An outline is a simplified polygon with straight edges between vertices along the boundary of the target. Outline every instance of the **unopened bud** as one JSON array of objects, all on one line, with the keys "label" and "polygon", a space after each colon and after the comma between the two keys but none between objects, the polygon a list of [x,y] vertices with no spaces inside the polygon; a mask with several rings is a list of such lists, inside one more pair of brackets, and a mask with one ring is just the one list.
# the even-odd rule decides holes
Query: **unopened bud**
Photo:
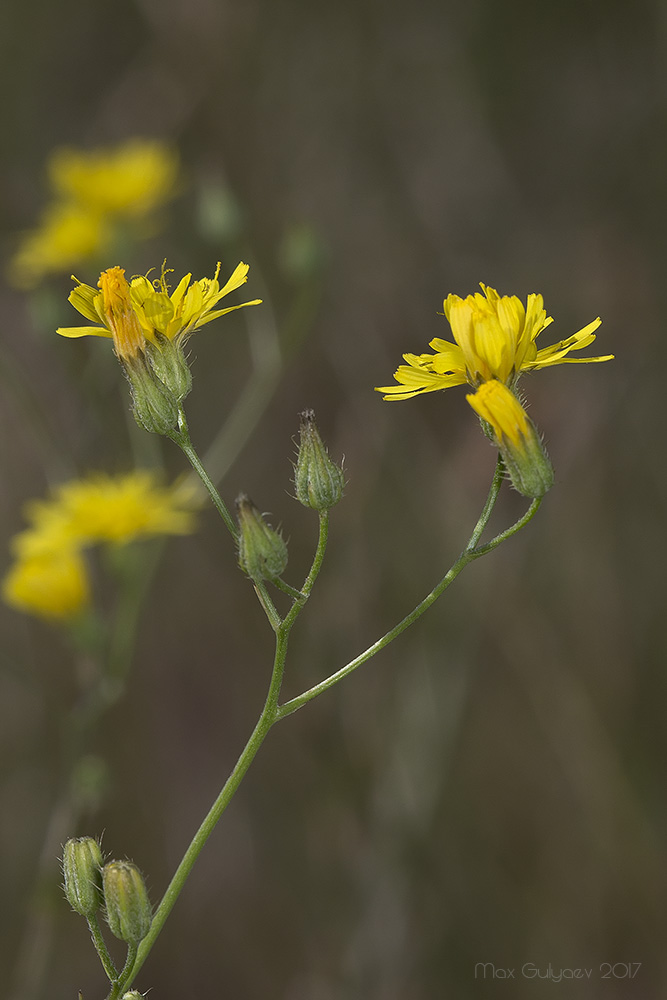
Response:
[{"label": "unopened bud", "polygon": [[342,498],[344,489],[344,476],[342,468],[334,463],[330,458],[315,423],[315,416],[312,408],[301,413],[300,440],[294,478],[297,499],[305,506],[321,511],[328,510]]},{"label": "unopened bud", "polygon": [[99,843],[91,837],[69,839],[64,846],[63,859],[64,887],[66,897],[74,911],[90,919],[102,905],[102,883],[101,870],[103,859]]},{"label": "unopened bud", "polygon": [[103,885],[107,919],[111,932],[118,938],[129,944],[138,945],[147,934],[151,926],[152,912],[143,878],[137,867],[130,861],[113,861],[106,864],[102,870]]},{"label": "unopened bud", "polygon": [[286,567],[288,559],[287,546],[280,533],[269,526],[260,512],[245,494],[241,494],[236,501],[236,506],[239,529],[239,563],[243,571],[255,581],[274,580],[280,577]]},{"label": "unopened bud", "polygon": [[147,352],[152,370],[167,390],[173,396],[177,403],[181,403],[192,389],[192,375],[183,351],[181,344],[161,334],[156,334],[156,344],[147,344]]},{"label": "unopened bud", "polygon": [[167,435],[176,427],[178,420],[178,402],[170,390],[165,386],[151,369],[144,355],[130,361],[126,361],[124,367],[132,388],[133,410],[137,423],[148,432]]},{"label": "unopened bud", "polygon": [[140,992],[135,990],[131,990],[123,994],[122,1000],[144,1000],[144,996]]},{"label": "unopened bud", "polygon": [[543,496],[554,484],[554,471],[535,426],[529,418],[520,402],[508,387],[496,379],[481,384],[476,393],[466,397],[472,407],[491,428],[494,442],[499,449],[514,488],[526,497],[538,498]]}]

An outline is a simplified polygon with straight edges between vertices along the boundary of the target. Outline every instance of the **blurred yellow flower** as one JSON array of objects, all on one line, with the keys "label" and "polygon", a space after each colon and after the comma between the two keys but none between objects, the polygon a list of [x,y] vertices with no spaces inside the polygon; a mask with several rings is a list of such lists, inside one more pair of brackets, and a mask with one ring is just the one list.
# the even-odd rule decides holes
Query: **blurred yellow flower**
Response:
[{"label": "blurred yellow flower", "polygon": [[[128,285],[122,268],[112,268],[102,273],[98,284],[101,291],[81,282],[70,294],[69,301],[85,318],[103,325],[59,328],[57,332],[62,336],[74,338],[90,335],[112,338],[120,358],[131,356],[136,353],[138,339],[147,340],[159,346],[159,335],[180,344],[198,328],[223,315],[240,308],[261,303],[258,299],[219,309],[214,308],[222,298],[246,282],[249,266],[241,261],[221,289],[218,281],[220,262],[212,279],[204,278],[192,281],[192,274],[185,275],[171,294],[166,277],[168,273],[163,267],[162,276],[153,282],[144,276],[134,277]],[[122,323],[116,321],[122,315]]]},{"label": "blurred yellow flower", "polygon": [[17,609],[48,620],[63,621],[76,617],[89,603],[90,596],[87,572],[82,557],[76,549],[63,548],[55,551],[19,558],[10,569],[2,582],[2,596],[6,603]]},{"label": "blurred yellow flower", "polygon": [[133,138],[113,149],[99,149],[88,152],[66,148],[54,151],[47,166],[52,187],[63,199],[73,201],[100,215],[135,216],[147,215],[174,193],[179,171],[178,157],[175,151],[160,141]]},{"label": "blurred yellow flower", "polygon": [[70,202],[58,202],[47,207],[39,227],[25,235],[9,266],[9,278],[16,287],[29,288],[36,284],[44,275],[70,268],[90,259],[98,258],[111,241],[111,230],[107,219],[78,204]]},{"label": "blurred yellow flower", "polygon": [[[48,274],[68,271],[82,263],[100,258],[112,250],[122,224],[133,223],[132,233],[138,239],[154,233],[153,224],[147,225],[156,209],[175,193],[178,177],[178,155],[170,146],[155,140],[132,139],[114,148],[86,151],[63,149],[53,151],[47,165],[50,185],[55,197],[43,212],[41,221],[36,228],[25,233],[9,266],[9,279],[19,288],[31,288]],[[137,228],[139,221],[145,224]]]},{"label": "blurred yellow flower", "polygon": [[407,365],[400,365],[394,376],[398,384],[377,388],[387,400],[406,399],[421,393],[443,389],[468,382],[474,388],[494,378],[507,385],[513,385],[521,372],[563,363],[585,363],[611,360],[612,355],[588,358],[569,358],[570,352],[588,347],[595,339],[595,332],[602,321],[598,318],[573,335],[549,347],[537,350],[536,338],[553,320],[545,314],[542,295],[529,294],[526,306],[515,296],[500,296],[495,289],[481,284],[483,294],[477,293],[464,299],[451,293],[444,302],[444,313],[450,324],[455,343],[437,338],[430,342],[435,354],[403,355]]},{"label": "blurred yellow flower", "polygon": [[136,471],[123,476],[98,475],[64,484],[55,492],[55,502],[65,517],[73,523],[83,544],[98,542],[126,543],[141,537],[163,534],[187,534],[194,530],[192,499],[176,488],[166,488],[158,485],[154,475],[147,471]]},{"label": "blurred yellow flower", "polygon": [[37,616],[52,620],[74,618],[90,601],[90,588],[81,550],[96,544],[125,544],[140,538],[163,534],[185,534],[194,530],[193,498],[178,488],[160,486],[154,474],[144,469],[119,476],[99,474],[66,483],[57,488],[48,500],[33,501],[27,505],[26,515],[31,527],[13,537],[12,546],[15,559],[2,583],[2,596],[8,604]]}]

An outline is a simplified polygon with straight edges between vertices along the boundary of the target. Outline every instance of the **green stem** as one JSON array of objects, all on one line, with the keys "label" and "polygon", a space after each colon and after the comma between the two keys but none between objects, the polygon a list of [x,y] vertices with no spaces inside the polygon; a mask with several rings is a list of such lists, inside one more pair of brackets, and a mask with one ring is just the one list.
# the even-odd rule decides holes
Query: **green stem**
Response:
[{"label": "green stem", "polygon": [[271,679],[262,713],[246,745],[229,777],[188,847],[154,915],[149,933],[140,944],[134,965],[124,984],[128,988],[146,959],[206,842],[229,804],[269,731],[278,719],[278,701],[281,689],[290,632],[299,613],[305,605],[323,563],[328,535],[328,512],[322,512],[320,516],[318,543],[311,567],[298,598],[283,621],[276,628],[275,654]]},{"label": "green stem", "polygon": [[285,718],[336,684],[374,656],[388,645],[422,616],[450,585],[468,564],[491,551],[526,525],[533,517],[540,505],[541,499],[533,500],[527,513],[509,528],[493,538],[490,542],[482,546],[477,546],[495,504],[502,480],[503,466],[499,460],[489,494],[483,510],[467,544],[460,556],[437,585],[418,605],[395,626],[358,656],[327,678],[303,693],[278,707],[278,719]]},{"label": "green stem", "polygon": [[[364,652],[331,676],[299,696],[279,705],[290,631],[308,599],[323,563],[328,537],[328,512],[321,512],[318,543],[310,570],[286,617],[272,622],[276,636],[274,660],[269,688],[261,715],[235,766],[187,849],[156,911],[148,934],[141,943],[129,972],[120,974],[124,988],[129,988],[143,965],[205,844],[233,797],[272,726],[278,721],[294,712],[342,679],[381,650],[419,618],[437,599],[466,565],[495,548],[522,528],[535,515],[541,500],[533,500],[528,512],[510,528],[496,536],[487,544],[479,547],[478,543],[487,524],[497,499],[503,475],[503,465],[499,459],[489,493],[478,521],[463,552],[440,582],[412,612]],[[216,502],[217,492],[207,476],[203,480],[219,511],[221,503]],[[255,585],[262,601],[268,598],[263,584]],[[201,465],[198,460],[192,466],[197,470]],[[178,444],[184,445],[174,436]]]},{"label": "green stem", "polygon": [[113,983],[118,979],[118,972],[108,951],[100,929],[97,918],[94,914],[91,918],[87,918],[88,927],[89,927],[95,948],[109,980]]},{"label": "green stem", "polygon": [[179,429],[168,436],[181,448],[204,485],[213,503],[235,541],[238,537],[238,530],[234,520],[212,481],[208,475],[192,444],[184,411],[181,409],[179,416]]},{"label": "green stem", "polygon": [[302,595],[301,591],[291,586],[281,579],[280,578],[272,581],[273,585],[278,589],[289,596],[294,600],[298,600]]},{"label": "green stem", "polygon": [[136,944],[129,944],[125,963],[122,970],[113,983],[111,991],[108,995],[107,1000],[117,1000],[125,990],[129,977],[132,973],[133,968],[136,960],[138,948]]},{"label": "green stem", "polygon": [[470,549],[474,549],[485,529],[491,514],[495,506],[502,482],[505,470],[504,463],[500,454],[498,454],[496,466],[488,495],[477,523],[466,546],[466,551]]},{"label": "green stem", "polygon": [[497,535],[483,546],[477,546],[474,550],[474,557],[478,558],[490,552],[519,531],[531,521],[542,503],[543,498],[541,497],[533,500],[527,512],[514,525]]},{"label": "green stem", "polygon": [[280,631],[276,638],[276,650],[271,682],[263,711],[246,745],[229,777],[188,847],[154,915],[149,932],[140,945],[131,974],[125,985],[129,986],[146,959],[206,842],[229,804],[244,776],[276,719],[276,706],[282,679],[286,649],[285,638]]},{"label": "green stem", "polygon": [[[236,543],[238,539],[238,530],[233,518],[214,484],[208,475],[191,441],[185,414],[182,409],[179,414],[179,429],[170,435],[171,439],[181,448],[204,485],[210,498]],[[255,588],[261,604],[274,631],[276,631],[281,619],[263,583],[256,583]]]},{"label": "green stem", "polygon": [[[329,515],[329,511],[323,511],[319,513],[319,533],[317,547],[310,570],[300,591],[295,598],[295,605],[299,610],[295,612],[295,618],[305,604],[311,592],[322,566],[328,541]],[[290,613],[294,612],[294,607]]]}]

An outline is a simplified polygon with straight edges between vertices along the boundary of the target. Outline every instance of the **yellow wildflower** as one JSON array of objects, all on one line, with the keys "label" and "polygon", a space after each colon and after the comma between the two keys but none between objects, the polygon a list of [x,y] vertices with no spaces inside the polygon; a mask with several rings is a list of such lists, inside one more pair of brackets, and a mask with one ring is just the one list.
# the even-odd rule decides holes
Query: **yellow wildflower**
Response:
[{"label": "yellow wildflower", "polygon": [[82,544],[101,542],[125,543],[143,537],[161,534],[188,534],[194,529],[192,507],[188,497],[177,489],[158,486],[154,474],[147,471],[135,471],[123,476],[98,475],[64,484],[55,492],[55,503],[64,516],[74,524]]},{"label": "yellow wildflower", "polygon": [[26,234],[10,264],[9,277],[13,284],[20,288],[31,288],[46,274],[69,269],[87,260],[98,257],[111,240],[111,232],[107,219],[76,203],[62,202],[48,206],[38,227]]},{"label": "yellow wildflower", "polygon": [[496,378],[482,383],[475,393],[466,396],[468,402],[491,429],[494,442],[499,449],[514,487],[523,495],[534,498],[543,496],[553,485],[554,472],[536,428],[525,411],[521,403],[510,389]]},{"label": "yellow wildflower", "polygon": [[9,266],[9,279],[20,288],[31,288],[49,273],[68,272],[83,262],[100,259],[103,254],[112,250],[122,225],[132,224],[132,234],[139,239],[152,235],[154,228],[151,219],[156,209],[175,193],[178,171],[177,153],[166,144],[153,140],[132,139],[112,149],[98,149],[88,152],[70,149],[57,150],[51,154],[47,169],[54,198],[46,208],[38,226],[25,234]]},{"label": "yellow wildflower", "polygon": [[89,152],[66,148],[54,151],[50,159],[48,170],[52,188],[64,198],[75,202],[98,214],[135,217],[146,215],[168,199],[174,192],[178,175],[178,157],[175,151],[161,141],[142,139],[131,139],[112,149],[96,149]]},{"label": "yellow wildflower", "polygon": [[595,332],[602,321],[598,318],[573,335],[551,346],[538,350],[535,339],[554,320],[546,315],[541,295],[529,294],[526,306],[515,296],[500,296],[494,288],[480,284],[484,294],[476,293],[464,299],[451,293],[444,302],[444,313],[450,324],[455,343],[437,337],[430,344],[436,354],[403,355],[407,365],[400,365],[394,376],[398,385],[377,387],[387,400],[406,399],[421,393],[443,389],[468,382],[474,388],[494,378],[507,385],[514,385],[521,372],[563,363],[586,363],[610,360],[613,356],[582,358],[569,357],[570,352],[588,347],[595,339]]},{"label": "yellow wildflower", "polygon": [[[140,329],[142,338],[158,346],[160,335],[181,345],[191,333],[212,320],[237,309],[261,303],[258,299],[219,309],[214,308],[220,300],[246,282],[249,265],[241,262],[221,289],[218,280],[221,264],[217,265],[214,277],[192,281],[192,274],[185,275],[171,294],[166,278],[167,272],[164,268],[160,278],[153,282],[144,276],[134,277],[128,286],[122,268],[114,268],[102,273],[99,284],[101,291],[81,282],[69,295],[69,301],[85,318],[103,325],[59,328],[57,332],[62,336],[74,338],[90,335],[113,338],[118,351],[112,317],[112,301],[123,300],[123,312],[129,307],[133,313],[131,343]],[[121,293],[120,286],[123,281],[127,287]]]},{"label": "yellow wildflower", "polygon": [[87,573],[80,553],[76,549],[64,548],[55,551],[19,558],[7,573],[2,584],[2,595],[6,603],[18,609],[48,620],[64,621],[76,617],[89,602],[90,597]]},{"label": "yellow wildflower", "polygon": [[6,602],[19,609],[50,620],[64,620],[76,616],[90,600],[90,588],[81,550],[98,543],[121,544],[160,534],[186,534],[193,530],[192,498],[179,489],[160,487],[151,471],[136,471],[122,476],[96,475],[62,484],[48,500],[30,502],[26,512],[30,527],[13,538],[11,546],[16,557],[2,584],[2,594]]}]

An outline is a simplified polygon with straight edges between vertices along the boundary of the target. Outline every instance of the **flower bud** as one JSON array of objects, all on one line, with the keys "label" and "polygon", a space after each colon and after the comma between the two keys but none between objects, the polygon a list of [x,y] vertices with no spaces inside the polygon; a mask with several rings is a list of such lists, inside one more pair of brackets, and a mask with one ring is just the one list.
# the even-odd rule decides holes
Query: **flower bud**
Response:
[{"label": "flower bud", "polygon": [[121,1000],[145,1000],[144,996],[140,992],[136,990],[132,990],[123,994]]},{"label": "flower bud", "polygon": [[301,413],[300,440],[294,478],[297,499],[305,506],[321,511],[328,510],[342,498],[344,487],[344,476],[342,468],[334,463],[330,458],[316,426],[314,413],[311,408]]},{"label": "flower bud", "polygon": [[471,406],[491,429],[494,442],[499,449],[514,488],[526,497],[540,498],[552,487],[554,480],[554,471],[535,426],[529,418],[520,402],[507,386],[494,379],[481,384],[476,393],[466,397]]},{"label": "flower bud", "polygon": [[237,516],[239,527],[239,563],[243,571],[256,582],[276,579],[282,575],[288,560],[287,546],[281,535],[267,524],[260,512],[245,494],[241,494],[236,501]]},{"label": "flower bud", "polygon": [[151,926],[152,912],[143,878],[137,867],[129,861],[113,861],[106,864],[102,870],[103,887],[107,921],[111,931],[115,936],[129,944],[138,945],[147,934]]},{"label": "flower bud", "polygon": [[173,396],[177,403],[181,403],[192,389],[192,375],[180,343],[161,334],[156,334],[157,347],[153,344],[148,344],[146,350],[152,370],[167,390]]},{"label": "flower bud", "polygon": [[103,860],[99,842],[89,837],[69,839],[64,846],[63,859],[64,887],[66,897],[74,911],[90,919],[102,905],[102,882],[101,871]]},{"label": "flower bud", "polygon": [[178,402],[171,391],[160,380],[150,368],[143,355],[126,362],[124,367],[132,388],[133,412],[137,423],[148,432],[167,435],[176,427],[178,420]]}]

